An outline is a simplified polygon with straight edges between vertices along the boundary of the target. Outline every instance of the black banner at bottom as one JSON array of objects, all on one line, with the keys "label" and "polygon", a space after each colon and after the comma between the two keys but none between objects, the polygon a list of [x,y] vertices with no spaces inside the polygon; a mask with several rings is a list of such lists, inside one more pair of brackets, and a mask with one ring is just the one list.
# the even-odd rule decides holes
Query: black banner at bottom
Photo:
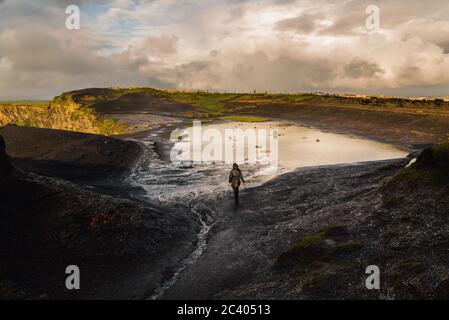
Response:
[{"label": "black banner at bottom", "polygon": [[[3,312],[12,311],[17,318],[23,312],[31,312],[34,316],[42,312],[45,316],[54,315],[59,319],[83,319],[88,315],[90,319],[94,316],[103,317],[107,314],[112,314],[116,317],[128,319],[134,318],[137,313],[139,319],[240,319],[302,319],[329,316],[334,317],[341,316],[345,319],[369,319],[377,318],[381,319],[387,316],[412,316],[416,317],[421,315],[428,318],[435,314],[444,312],[449,305],[446,301],[2,301],[0,307]],[[64,310],[61,314],[60,310]]]}]

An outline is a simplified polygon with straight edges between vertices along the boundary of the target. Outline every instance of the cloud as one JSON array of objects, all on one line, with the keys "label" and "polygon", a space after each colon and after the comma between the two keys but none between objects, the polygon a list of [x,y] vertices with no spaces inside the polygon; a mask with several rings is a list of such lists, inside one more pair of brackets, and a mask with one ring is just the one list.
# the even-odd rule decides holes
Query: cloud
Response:
[{"label": "cloud", "polygon": [[175,36],[162,36],[158,37],[152,36],[148,36],[141,44],[138,49],[141,55],[147,55],[161,57],[171,56],[177,53],[177,44],[178,38]]},{"label": "cloud", "polygon": [[380,67],[377,63],[372,63],[356,58],[348,64],[344,66],[345,76],[356,79],[363,78],[372,78],[377,75],[386,73]]},{"label": "cloud", "polygon": [[0,99],[21,98],[47,98],[68,90],[93,86],[130,86],[141,85],[168,88],[250,91],[257,90],[295,91],[300,90],[338,91],[411,95],[446,95],[449,90],[449,22],[446,18],[449,12],[446,0],[428,0],[425,5],[419,0],[376,1],[381,10],[381,31],[370,35],[365,28],[366,7],[372,1],[358,0],[341,1],[325,0],[278,1],[272,0],[223,1],[155,0],[151,1],[123,0],[77,1],[82,11],[81,31],[65,30],[65,7],[74,1],[48,0],[35,4],[22,0],[0,0]]},{"label": "cloud", "polygon": [[292,18],[285,19],[277,22],[276,27],[278,30],[285,31],[295,31],[295,32],[307,34],[315,32],[321,27],[320,22],[319,16],[316,14],[310,14],[306,13],[299,16]]}]

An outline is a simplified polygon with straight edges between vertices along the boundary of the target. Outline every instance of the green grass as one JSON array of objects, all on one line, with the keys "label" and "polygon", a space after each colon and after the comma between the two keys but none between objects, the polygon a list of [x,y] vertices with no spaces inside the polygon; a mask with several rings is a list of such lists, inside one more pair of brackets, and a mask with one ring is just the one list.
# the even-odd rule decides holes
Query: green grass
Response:
[{"label": "green grass", "polygon": [[290,245],[289,250],[312,248],[321,245],[325,239],[339,239],[343,237],[346,233],[346,227],[342,225],[335,225],[333,226],[328,226],[315,233],[306,235],[297,241]]},{"label": "green grass", "polygon": [[111,99],[116,99],[126,94],[133,94],[140,93],[156,95],[162,95],[165,93],[162,91],[157,89],[141,87],[138,87],[134,88],[115,88],[113,89],[115,92]]},{"label": "green grass", "polygon": [[346,227],[342,225],[335,225],[326,227],[314,233],[308,234],[299,239],[290,245],[288,249],[277,258],[276,265],[282,268],[285,267],[297,267],[304,264],[315,263],[334,263],[346,255],[351,254],[362,249],[364,244],[360,241],[347,238],[351,235],[348,232]]},{"label": "green grass", "polygon": [[237,96],[236,95],[230,94],[220,94],[218,95],[214,94],[208,95],[199,95],[198,97],[197,104],[202,108],[203,108],[208,111],[219,112],[223,111],[225,107],[225,102],[229,100],[233,99]]},{"label": "green grass", "polygon": [[206,112],[211,113],[217,116],[221,115],[225,110],[225,103],[236,98],[240,95],[236,94],[231,94],[209,93],[205,93],[201,92],[197,93],[191,92],[166,92],[165,94],[167,98],[179,103],[189,104],[199,108]]},{"label": "green grass", "polygon": [[289,250],[306,249],[310,248],[314,248],[320,246],[325,239],[326,239],[327,235],[325,230],[322,230],[316,233],[307,235],[300,239],[289,247]]},{"label": "green grass", "polygon": [[159,94],[163,92],[163,91],[157,89],[146,87],[137,87],[133,88],[118,88],[113,90],[115,91],[122,94],[135,93],[140,93],[155,94],[153,93]]},{"label": "green grass", "polygon": [[[155,95],[175,102],[190,105],[198,109],[197,111],[202,113],[203,117],[219,117],[228,112],[232,112],[232,107],[240,102],[244,102],[248,100],[261,101],[268,103],[296,103],[308,100],[315,97],[310,94],[270,94],[258,93],[254,94],[222,93],[212,93],[200,91],[195,92],[191,91],[177,91],[161,90],[150,88],[111,88],[112,94],[106,96],[91,96],[89,93],[83,94],[83,90],[68,92],[54,99],[53,103],[67,104],[71,102],[77,103],[88,107],[101,100],[115,100],[126,94],[135,94],[139,93]],[[266,121],[259,117],[253,120],[248,117],[243,117],[242,121],[253,122]]]},{"label": "green grass", "polygon": [[[225,108],[226,102],[240,96],[237,94],[209,93],[205,92],[197,92],[177,91],[161,90],[150,88],[112,88],[113,92],[106,100],[115,100],[126,94],[135,94],[140,93],[158,96],[175,102],[194,106],[206,113],[217,116],[221,115]],[[89,101],[80,100],[87,105],[92,104],[96,101],[91,96]],[[83,97],[82,92],[70,92],[65,94],[66,95],[75,94]],[[104,100],[106,97],[97,97],[97,100]]]},{"label": "green grass", "polygon": [[222,119],[231,121],[242,122],[266,122],[270,120],[269,118],[254,116],[226,116],[221,118]]},{"label": "green grass", "polygon": [[306,101],[314,98],[316,95],[308,94],[269,94],[257,93],[255,94],[243,94],[239,95],[232,100],[232,102],[246,101],[251,100],[267,102],[276,103],[296,103]]},{"label": "green grass", "polygon": [[389,108],[394,108],[398,107],[398,104],[393,102],[387,102],[385,105]]}]

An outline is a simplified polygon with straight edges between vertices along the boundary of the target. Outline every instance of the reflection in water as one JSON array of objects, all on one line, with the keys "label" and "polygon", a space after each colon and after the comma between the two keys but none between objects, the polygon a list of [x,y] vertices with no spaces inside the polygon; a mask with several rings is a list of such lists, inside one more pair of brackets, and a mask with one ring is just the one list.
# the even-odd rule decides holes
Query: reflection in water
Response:
[{"label": "reflection in water", "polygon": [[[230,123],[225,123],[201,126],[197,131],[198,127],[185,129],[174,135],[176,139],[173,154],[180,154],[179,159],[184,159],[195,162],[210,162],[210,166],[220,161],[229,164],[236,162],[240,164],[246,163],[250,165],[256,162],[260,164],[268,163],[275,159],[282,172],[300,167],[339,164],[391,159],[404,157],[407,152],[393,146],[365,139],[359,139],[337,134],[325,133],[314,129],[276,122],[259,123],[255,124],[249,123]],[[210,153],[211,148],[214,152],[212,157]],[[227,144],[232,144],[228,149]],[[232,132],[233,136],[228,135]]]},{"label": "reflection in water", "polygon": [[300,167],[362,162],[392,159],[405,157],[409,152],[390,145],[364,139],[353,138],[338,134],[326,133],[313,129],[295,126],[285,126],[279,128],[279,162],[281,167],[291,170]]}]

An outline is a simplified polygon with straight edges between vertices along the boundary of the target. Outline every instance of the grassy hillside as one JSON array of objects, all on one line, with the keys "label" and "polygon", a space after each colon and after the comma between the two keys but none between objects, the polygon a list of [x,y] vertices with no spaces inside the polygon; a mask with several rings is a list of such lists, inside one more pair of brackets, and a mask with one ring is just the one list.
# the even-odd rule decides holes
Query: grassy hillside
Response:
[{"label": "grassy hillside", "polygon": [[362,97],[305,93],[285,94],[259,93],[216,93],[200,91],[184,91],[162,90],[150,88],[91,88],[63,93],[49,102],[20,101],[16,102],[0,102],[0,125],[11,123],[28,126],[52,128],[109,135],[122,133],[127,130],[126,126],[113,119],[121,119],[121,115],[133,114],[141,121],[146,122],[140,115],[156,114],[191,119],[205,119],[218,118],[234,121],[264,121],[272,119],[279,119],[297,120],[313,126],[321,124],[327,127],[329,123],[335,130],[340,125],[343,132],[351,132],[355,128],[355,134],[369,129],[369,134],[377,136],[386,130],[388,134],[398,134],[408,141],[427,142],[441,142],[448,139],[447,124],[449,120],[449,103],[439,99],[415,100],[390,97]]},{"label": "grassy hillside", "polygon": [[255,110],[262,106],[270,106],[274,107],[287,105],[291,106],[300,105],[332,106],[375,111],[392,112],[408,114],[449,116],[449,103],[439,99],[432,99],[416,100],[392,97],[363,97],[305,93],[283,94],[261,93],[219,93],[215,92],[162,90],[150,88],[94,88],[68,92],[54,99],[52,103],[62,103],[67,99],[77,104],[95,109],[105,109],[110,112],[115,111],[125,111],[134,110],[136,104],[140,105],[140,109],[155,100],[171,107],[176,106],[183,106],[186,111],[195,112],[205,117],[216,117]]},{"label": "grassy hillside", "polygon": [[[114,113],[144,111],[168,111],[188,118],[201,117],[211,118],[235,114],[241,110],[254,108],[261,104],[296,104],[314,99],[316,96],[308,94],[272,94],[256,93],[252,94],[232,93],[213,93],[201,91],[185,91],[163,90],[148,88],[93,88],[68,92],[54,99],[52,103],[64,104],[68,104],[68,99],[77,104],[106,113]],[[156,105],[153,105],[156,100]]]},{"label": "grassy hillside", "polygon": [[110,118],[104,118],[91,109],[76,103],[72,100],[70,95],[62,95],[49,102],[22,101],[12,102],[0,102],[0,126],[11,124],[15,124],[19,126],[24,126],[57,129],[107,135],[119,134],[124,132],[126,128],[122,125],[117,124],[116,121]]}]

